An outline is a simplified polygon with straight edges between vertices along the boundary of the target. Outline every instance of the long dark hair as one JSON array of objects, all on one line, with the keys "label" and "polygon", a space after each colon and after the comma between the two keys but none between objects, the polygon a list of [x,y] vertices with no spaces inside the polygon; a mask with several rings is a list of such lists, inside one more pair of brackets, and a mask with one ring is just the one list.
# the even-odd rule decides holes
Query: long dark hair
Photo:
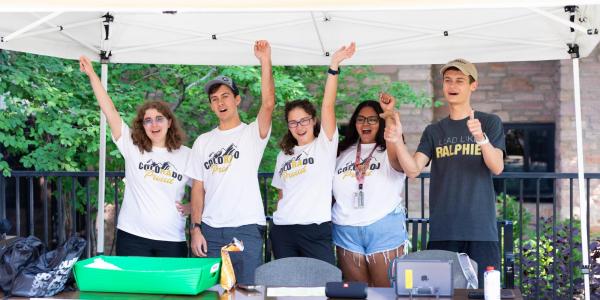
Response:
[{"label": "long dark hair", "polygon": [[146,134],[143,124],[143,119],[145,114],[148,109],[155,109],[165,117],[166,119],[171,121],[171,125],[167,132],[165,144],[166,148],[170,152],[173,150],[179,149],[186,139],[186,136],[170,107],[168,103],[158,100],[152,100],[144,103],[138,107],[136,115],[133,121],[131,135],[133,142],[139,149],[141,153],[147,152],[151,152],[152,148],[152,142]]},{"label": "long dark hair", "polygon": [[[345,138],[339,143],[338,150],[338,154],[344,151],[354,144],[358,142],[360,137],[356,128],[356,120],[360,111],[365,107],[369,107],[373,108],[378,115],[384,112],[383,110],[378,102],[373,100],[367,100],[360,103],[356,108],[351,117],[346,130]],[[379,127],[375,139],[376,147],[379,147],[379,151],[382,152],[386,150],[386,145],[384,137],[385,123],[384,119],[379,118]]]},{"label": "long dark hair", "polygon": [[[318,137],[320,129],[320,123],[316,115],[316,109],[313,104],[309,101],[305,99],[295,100],[286,103],[285,106],[284,120],[287,127],[288,117],[289,113],[294,109],[299,108],[304,110],[308,114],[315,120],[315,124],[313,130],[314,136]],[[289,128],[282,138],[279,144],[283,152],[287,155],[292,155],[294,146],[298,145],[297,140],[293,136]]]}]

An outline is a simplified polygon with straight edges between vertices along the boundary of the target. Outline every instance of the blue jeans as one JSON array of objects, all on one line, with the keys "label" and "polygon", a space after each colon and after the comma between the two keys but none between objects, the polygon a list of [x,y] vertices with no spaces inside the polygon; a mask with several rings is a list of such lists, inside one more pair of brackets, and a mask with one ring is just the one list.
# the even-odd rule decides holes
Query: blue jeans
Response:
[{"label": "blue jeans", "polygon": [[208,257],[221,257],[220,251],[222,247],[230,243],[234,237],[243,242],[244,246],[244,251],[240,252],[230,252],[230,257],[233,265],[236,278],[238,283],[247,284],[254,284],[254,275],[256,268],[263,263],[263,250],[265,226],[256,224],[250,224],[237,227],[232,227],[214,228],[202,222],[201,227],[202,233],[206,240],[208,249],[207,254]]},{"label": "blue jeans", "polygon": [[406,229],[406,216],[404,207],[398,206],[395,210],[376,222],[366,226],[359,226],[341,225],[333,224],[333,243],[337,246],[352,252],[367,255],[393,250],[407,243],[408,237]]}]

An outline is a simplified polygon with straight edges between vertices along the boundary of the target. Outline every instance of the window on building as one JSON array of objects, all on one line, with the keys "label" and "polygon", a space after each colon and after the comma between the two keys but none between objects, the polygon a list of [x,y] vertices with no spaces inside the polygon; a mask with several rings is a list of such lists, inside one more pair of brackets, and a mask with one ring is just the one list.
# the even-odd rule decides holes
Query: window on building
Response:
[{"label": "window on building", "polygon": [[[555,172],[555,124],[551,123],[505,123],[504,128],[506,139],[506,155],[504,163],[504,173],[517,172]],[[507,193],[514,196],[519,197],[519,192],[520,184],[518,179],[510,179],[505,181],[506,187],[504,187],[501,180],[496,180],[495,187],[497,192],[503,192],[505,188]],[[538,179],[525,179],[523,183],[523,195],[525,201],[536,201],[537,195],[537,183]],[[540,201],[545,202],[553,202],[553,184],[552,180],[546,179],[540,179]]]}]

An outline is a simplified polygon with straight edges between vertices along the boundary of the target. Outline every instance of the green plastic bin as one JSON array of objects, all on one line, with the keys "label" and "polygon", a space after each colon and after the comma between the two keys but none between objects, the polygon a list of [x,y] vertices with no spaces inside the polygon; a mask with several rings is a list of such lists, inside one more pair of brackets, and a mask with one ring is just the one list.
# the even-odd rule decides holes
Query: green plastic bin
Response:
[{"label": "green plastic bin", "polygon": [[[110,256],[96,256],[76,263],[74,269],[75,278],[80,291],[111,292],[134,293],[196,295],[217,283],[220,274],[221,258],[173,258]],[[106,262],[121,268],[123,270],[101,269],[85,267],[93,262],[97,258],[101,258]]]}]

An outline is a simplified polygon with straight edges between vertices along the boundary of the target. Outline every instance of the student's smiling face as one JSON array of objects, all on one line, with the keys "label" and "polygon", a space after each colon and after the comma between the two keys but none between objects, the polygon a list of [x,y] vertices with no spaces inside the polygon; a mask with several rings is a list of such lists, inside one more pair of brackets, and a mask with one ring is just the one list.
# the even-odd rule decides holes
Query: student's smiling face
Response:
[{"label": "student's smiling face", "polygon": [[240,95],[235,96],[232,90],[226,85],[222,84],[220,87],[209,96],[210,104],[211,109],[219,119],[221,121],[226,121],[233,117],[237,116],[238,112],[237,107],[241,101]]},{"label": "student's smiling face", "polygon": [[142,123],[146,134],[151,141],[153,146],[164,147],[166,140],[166,136],[169,129],[171,125],[171,120],[166,117],[157,110],[153,108],[145,110],[144,117]]},{"label": "student's smiling face", "polygon": [[303,108],[298,107],[289,111],[287,118],[288,124],[288,128],[292,135],[296,140],[299,146],[305,145],[313,141],[315,137],[314,132],[315,120],[313,116],[306,112]]},{"label": "student's smiling face", "polygon": [[379,117],[377,113],[373,108],[369,106],[365,106],[360,110],[356,119],[355,126],[360,138],[360,142],[366,144],[375,143],[377,133],[379,129]]},{"label": "student's smiling face", "polygon": [[476,90],[477,86],[477,81],[472,82],[474,83],[469,83],[469,76],[464,74],[460,70],[450,69],[445,71],[443,77],[443,90],[445,98],[449,104],[463,104],[468,102],[470,98],[471,93]]}]

